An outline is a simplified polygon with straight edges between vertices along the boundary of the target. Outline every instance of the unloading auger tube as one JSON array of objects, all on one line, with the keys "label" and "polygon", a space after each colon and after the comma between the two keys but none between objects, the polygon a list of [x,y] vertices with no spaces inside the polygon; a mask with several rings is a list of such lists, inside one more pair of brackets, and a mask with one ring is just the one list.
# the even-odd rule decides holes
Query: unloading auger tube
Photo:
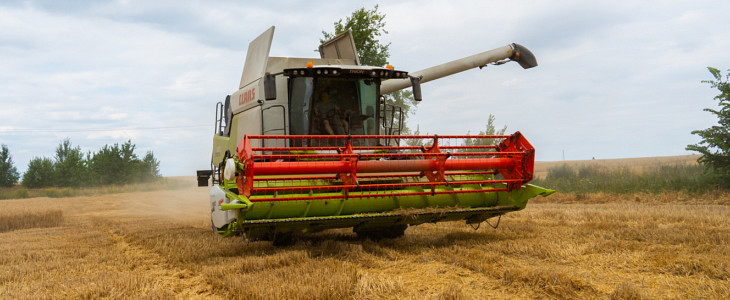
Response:
[{"label": "unloading auger tube", "polygon": [[[475,68],[481,68],[491,64],[502,64],[511,60],[517,62],[522,68],[527,69],[537,66],[537,61],[533,53],[525,47],[517,43],[513,43],[508,45],[438,65],[414,72],[409,72],[410,78],[417,78],[423,83]],[[386,94],[412,86],[412,81],[408,79],[392,79],[383,82],[381,86],[381,93]]]},{"label": "unloading auger tube", "polygon": [[[396,237],[401,235],[407,226],[440,221],[465,220],[470,224],[483,222],[487,219],[524,208],[528,199],[538,195],[546,196],[553,191],[527,184],[533,177],[534,148],[519,131],[511,135],[390,136],[374,135],[346,136],[290,136],[244,136],[238,145],[236,153],[226,159],[222,185],[212,187],[211,197],[214,207],[212,221],[217,232],[222,235],[244,234],[249,239],[284,237],[294,232],[312,232],[331,228],[354,227],[354,231],[365,236]],[[401,144],[411,146],[381,146],[380,141],[388,138],[401,140]]]}]

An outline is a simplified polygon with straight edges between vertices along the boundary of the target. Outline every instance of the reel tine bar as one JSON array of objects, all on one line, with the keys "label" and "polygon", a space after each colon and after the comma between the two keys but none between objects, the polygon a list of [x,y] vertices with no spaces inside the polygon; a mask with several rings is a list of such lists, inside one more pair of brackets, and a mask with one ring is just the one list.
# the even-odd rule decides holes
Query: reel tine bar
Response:
[{"label": "reel tine bar", "polygon": [[[511,191],[529,182],[533,177],[535,149],[519,132],[509,135],[482,135],[418,136],[414,135],[386,136],[376,135],[342,136],[320,135],[244,136],[237,148],[236,155],[244,169],[237,174],[237,185],[239,192],[254,201],[281,201],[359,197],[386,197],[410,195],[427,195],[506,191]],[[385,141],[399,141],[400,144],[382,145]],[[481,189],[482,186],[492,186],[488,189]],[[494,177],[500,174],[504,179]]]}]

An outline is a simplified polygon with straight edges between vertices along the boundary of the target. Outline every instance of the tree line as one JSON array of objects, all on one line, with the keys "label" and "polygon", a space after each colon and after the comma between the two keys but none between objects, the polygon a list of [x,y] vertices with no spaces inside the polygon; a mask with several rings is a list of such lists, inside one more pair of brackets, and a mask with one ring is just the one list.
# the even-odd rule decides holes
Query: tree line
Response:
[{"label": "tree line", "polygon": [[70,139],[64,139],[56,149],[54,157],[35,157],[29,162],[27,170],[21,177],[14,165],[6,145],[2,145],[0,152],[0,186],[7,187],[12,186],[22,178],[22,185],[27,188],[60,187],[77,187],[126,184],[149,181],[160,177],[159,170],[159,162],[154,156],[153,152],[149,151],[141,159],[134,153],[136,146],[130,141],[121,144],[107,145],[95,152],[82,153],[80,146],[73,147]]}]

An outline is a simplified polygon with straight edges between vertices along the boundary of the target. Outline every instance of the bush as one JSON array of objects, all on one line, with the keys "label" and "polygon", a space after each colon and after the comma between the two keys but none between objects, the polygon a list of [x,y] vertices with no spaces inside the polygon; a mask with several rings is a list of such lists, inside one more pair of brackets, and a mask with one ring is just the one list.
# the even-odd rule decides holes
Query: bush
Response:
[{"label": "bush", "polygon": [[54,162],[47,158],[40,158],[36,157],[29,162],[28,168],[23,177],[22,186],[29,188],[40,188],[54,185],[55,169]]},{"label": "bush", "polygon": [[43,192],[46,197],[52,198],[56,198],[60,197],[57,189],[52,187],[48,188],[43,189]]},{"label": "bush", "polygon": [[21,189],[16,190],[15,195],[15,197],[19,199],[28,198],[29,196],[29,192],[28,190],[24,188],[19,188]]},{"label": "bush", "polygon": [[537,185],[551,188],[563,192],[571,192],[581,194],[598,192],[623,194],[641,192],[659,193],[665,191],[682,191],[694,193],[716,190],[719,183],[711,176],[705,174],[703,167],[699,165],[656,166],[642,172],[634,171],[627,167],[606,168],[597,166],[586,165],[575,168],[564,164],[550,169],[546,177],[534,179],[532,183]]}]

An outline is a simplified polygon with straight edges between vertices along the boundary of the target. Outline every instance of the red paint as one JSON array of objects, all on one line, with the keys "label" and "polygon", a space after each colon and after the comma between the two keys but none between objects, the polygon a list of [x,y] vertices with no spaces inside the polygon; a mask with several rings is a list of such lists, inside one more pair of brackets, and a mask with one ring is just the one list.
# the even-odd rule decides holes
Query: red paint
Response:
[{"label": "red paint", "polygon": [[[252,201],[285,201],[311,199],[340,198],[350,198],[349,192],[357,191],[370,192],[367,196],[351,196],[356,197],[391,197],[395,195],[425,195],[491,192],[516,189],[530,181],[533,175],[534,161],[534,147],[517,131],[514,135],[486,136],[399,136],[429,141],[430,146],[423,147],[403,146],[370,146],[367,142],[384,136],[245,136],[238,145],[237,156],[246,168],[236,176],[239,192],[247,197],[269,195]],[[497,146],[479,145],[466,145],[463,139],[487,138],[501,140]],[[302,194],[302,196],[279,198],[275,195]],[[286,147],[298,140],[305,140],[296,144],[311,146]],[[498,173],[505,179],[495,179],[490,176]],[[254,186],[254,181],[267,183],[258,187]],[[263,147],[251,147],[252,142]],[[313,193],[331,193],[326,196]],[[341,191],[342,197],[333,194]],[[288,184],[276,184],[277,180]],[[448,188],[435,189],[440,186]]]},{"label": "red paint", "polygon": [[256,99],[255,87],[243,92],[238,95],[238,103],[239,105],[243,105],[248,103]]}]

